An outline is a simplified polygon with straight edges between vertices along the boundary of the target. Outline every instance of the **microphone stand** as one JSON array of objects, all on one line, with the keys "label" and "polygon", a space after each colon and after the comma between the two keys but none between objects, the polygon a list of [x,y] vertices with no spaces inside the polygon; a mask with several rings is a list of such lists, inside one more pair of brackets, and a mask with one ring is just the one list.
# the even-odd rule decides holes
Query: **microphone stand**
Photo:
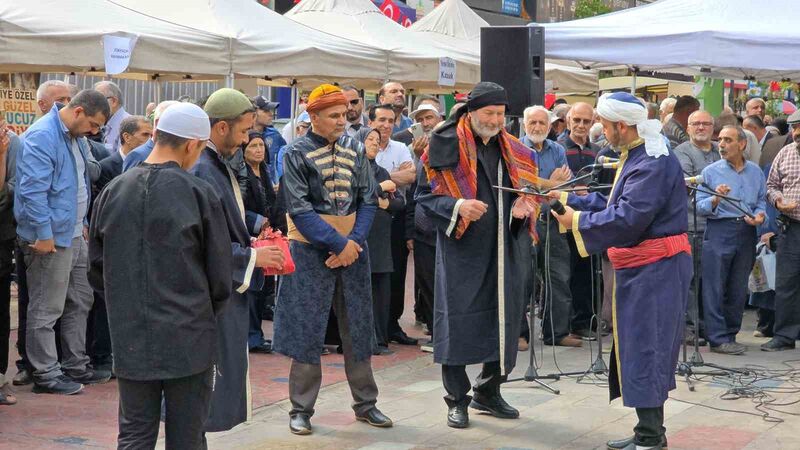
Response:
[{"label": "microphone stand", "polygon": [[[741,208],[736,202],[742,201],[734,197],[724,196],[713,191],[691,186],[687,186],[691,194],[692,200],[693,238],[691,243],[694,275],[693,280],[694,289],[693,299],[695,306],[693,310],[691,319],[694,326],[693,346],[695,351],[687,361],[687,343],[683,338],[683,361],[679,363],[676,372],[679,375],[684,377],[690,391],[695,392],[695,386],[691,379],[691,375],[725,376],[734,373],[747,374],[747,371],[742,371],[710,363],[706,363],[699,351],[699,339],[700,331],[699,327],[700,287],[700,259],[697,253],[697,192],[702,192],[719,197],[749,217],[754,219],[754,216]],[[692,367],[701,367],[704,366],[718,370],[703,372],[694,371]]]}]

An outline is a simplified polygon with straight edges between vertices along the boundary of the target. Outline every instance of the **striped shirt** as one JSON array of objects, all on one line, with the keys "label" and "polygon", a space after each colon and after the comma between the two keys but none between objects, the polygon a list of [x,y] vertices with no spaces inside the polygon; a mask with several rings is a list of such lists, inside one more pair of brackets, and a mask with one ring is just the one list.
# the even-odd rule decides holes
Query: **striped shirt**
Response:
[{"label": "striped shirt", "polygon": [[[797,144],[791,143],[782,148],[773,161],[767,182],[767,198],[769,203],[775,205],[779,199],[787,202],[794,201],[800,203],[800,151]],[[788,213],[783,213],[790,218],[800,221],[800,208],[796,208]]]}]

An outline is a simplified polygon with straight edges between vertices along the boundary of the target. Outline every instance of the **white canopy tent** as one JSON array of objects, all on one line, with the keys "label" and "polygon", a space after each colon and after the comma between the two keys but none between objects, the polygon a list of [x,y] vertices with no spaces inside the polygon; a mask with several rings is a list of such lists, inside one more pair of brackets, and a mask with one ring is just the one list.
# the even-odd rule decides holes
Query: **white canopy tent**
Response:
[{"label": "white canopy tent", "polygon": [[[279,84],[287,85],[294,79],[310,85],[326,81],[335,81],[355,83],[362,82],[374,83],[382,81],[387,76],[385,52],[356,42],[321,32],[289,20],[251,0],[136,0],[110,0],[134,11],[158,17],[174,23],[224,36],[228,39],[226,60],[230,61],[229,73],[237,76],[258,77]],[[173,62],[179,67],[182,60]]]},{"label": "white canopy tent", "polygon": [[[288,18],[312,28],[345,38],[354,40],[385,51],[388,70],[387,80],[401,81],[405,87],[423,91],[451,91],[457,89],[469,89],[478,82],[480,77],[479,60],[475,53],[464,49],[440,44],[436,39],[425,39],[387,18],[370,0],[303,0],[284,15]],[[438,85],[439,57],[449,57],[456,61],[456,87],[442,87]],[[350,64],[345,53],[340,60],[340,65]]]},{"label": "white canopy tent", "polygon": [[[409,29],[429,41],[435,41],[447,46],[457,48],[466,53],[473,53],[480,64],[480,40],[481,28],[491,26],[476,13],[462,0],[446,0],[431,12],[412,25]],[[593,92],[597,90],[597,71],[585,70],[580,68],[556,64],[550,61],[545,61],[545,79],[553,82],[553,89],[557,92]]]},{"label": "white canopy tent", "polygon": [[7,72],[82,72],[103,69],[105,64],[102,42],[103,36],[131,34],[138,36],[128,69],[131,72],[166,75],[171,74],[224,76],[230,69],[228,41],[224,36],[169,22],[160,18],[135,12],[107,0],[35,0],[13,1],[5,0],[0,2],[0,70]]},{"label": "white canopy tent", "polygon": [[800,10],[800,3],[796,0],[771,0],[768,6],[772,14],[764,14],[764,2],[759,0],[661,0],[654,3],[591,18],[558,23],[539,24],[545,27],[546,57],[574,62],[578,67],[607,68],[625,66],[646,70],[670,71],[719,78],[777,79],[786,78],[800,78],[800,60],[793,57],[800,46],[800,33],[795,20]]}]

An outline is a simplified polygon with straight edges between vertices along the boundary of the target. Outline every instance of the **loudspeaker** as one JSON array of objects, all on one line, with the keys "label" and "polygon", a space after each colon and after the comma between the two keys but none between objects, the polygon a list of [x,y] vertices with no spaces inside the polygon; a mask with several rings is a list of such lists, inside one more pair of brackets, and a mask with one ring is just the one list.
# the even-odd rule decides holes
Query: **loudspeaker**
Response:
[{"label": "loudspeaker", "polygon": [[521,117],[525,108],[532,105],[543,105],[545,92],[544,83],[544,27],[538,26],[498,26],[481,28],[481,80],[498,83],[506,89],[508,95],[509,107],[507,115]]}]

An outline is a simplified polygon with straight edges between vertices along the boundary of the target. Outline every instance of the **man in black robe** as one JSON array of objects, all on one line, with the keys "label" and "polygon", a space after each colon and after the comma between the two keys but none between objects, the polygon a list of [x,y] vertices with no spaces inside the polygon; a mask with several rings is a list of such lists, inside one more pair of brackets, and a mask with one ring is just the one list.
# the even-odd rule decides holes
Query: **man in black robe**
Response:
[{"label": "man in black robe", "polygon": [[[418,180],[416,200],[430,220],[437,232],[434,316],[434,361],[441,364],[448,411],[448,425],[455,428],[468,427],[467,406],[503,418],[518,418],[519,412],[505,402],[500,393],[500,384],[515,365],[521,322],[525,304],[531,293],[531,234],[535,235],[528,216],[538,213],[538,206],[531,198],[492,189],[493,185],[518,188],[539,184],[535,154],[503,129],[507,102],[505,89],[495,83],[481,82],[470,94],[466,108],[459,109],[457,115],[432,133],[429,150],[421,159],[425,167]],[[468,396],[470,384],[464,365],[483,363],[483,369],[473,388],[474,399]]]},{"label": "man in black robe", "polygon": [[203,434],[211,396],[218,330],[216,318],[231,292],[231,259],[227,229],[220,199],[209,184],[184,172],[193,164],[204,147],[210,128],[206,114],[196,105],[185,103],[176,106],[163,116],[153,152],[145,163],[110,182],[95,203],[91,224],[89,248],[90,281],[95,291],[103,295],[107,305],[119,392],[119,449],[154,448],[158,437],[162,394],[166,405],[166,448],[204,448],[205,440]]},{"label": "man in black robe", "polygon": [[283,267],[283,253],[276,247],[250,248],[251,239],[245,223],[245,211],[238,180],[225,161],[245,142],[254,121],[254,109],[249,99],[242,93],[233,89],[223,88],[213,93],[206,102],[204,108],[210,119],[211,126],[210,137],[205,148],[190,172],[212,185],[222,202],[223,210],[229,233],[229,243],[233,259],[231,271],[233,290],[228,306],[218,319],[219,331],[218,349],[219,353],[214,388],[206,431],[212,432],[228,430],[250,418],[252,410],[248,372],[248,352],[249,306],[245,293],[250,287],[260,289],[263,284],[264,276],[262,271],[255,268],[274,267]]}]

